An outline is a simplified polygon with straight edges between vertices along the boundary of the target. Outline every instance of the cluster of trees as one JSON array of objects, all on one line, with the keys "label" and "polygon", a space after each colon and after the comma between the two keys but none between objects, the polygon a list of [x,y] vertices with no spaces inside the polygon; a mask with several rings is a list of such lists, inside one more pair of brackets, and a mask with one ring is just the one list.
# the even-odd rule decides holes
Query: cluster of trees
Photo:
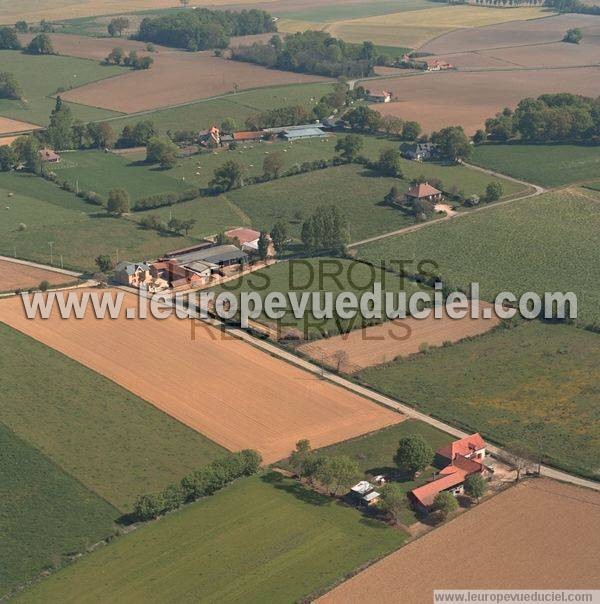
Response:
[{"label": "cluster of trees", "polygon": [[138,57],[136,50],[131,50],[127,55],[122,47],[114,47],[104,60],[105,64],[123,65],[138,70],[145,70],[150,68],[154,62],[153,58],[149,56]]},{"label": "cluster of trees", "polygon": [[500,141],[505,141],[515,137],[534,142],[600,142],[600,97],[594,99],[568,93],[543,94],[536,99],[528,98],[521,100],[514,112],[507,108],[492,118],[486,119],[485,130],[488,139]]},{"label": "cluster of trees", "polygon": [[585,3],[580,0],[545,0],[546,6],[552,7],[557,11],[563,13],[576,13],[598,15],[600,14],[600,6],[592,4]]},{"label": "cluster of trees", "polygon": [[18,100],[23,97],[23,90],[21,85],[12,73],[6,72],[0,72],[0,99],[11,99]]},{"label": "cluster of trees", "polygon": [[316,253],[326,251],[330,251],[336,253],[344,253],[349,240],[349,233],[347,220],[341,213],[337,206],[330,205],[328,206],[319,206],[303,223],[301,233],[301,240],[306,249],[310,253]]},{"label": "cluster of trees", "polygon": [[23,165],[25,170],[31,172],[39,172],[40,160],[39,155],[40,145],[37,139],[32,136],[21,136],[16,139],[8,146],[4,146],[0,147],[0,171],[8,171],[19,165]]},{"label": "cluster of trees", "polygon": [[138,498],[135,503],[133,513],[136,521],[147,521],[174,510],[184,504],[213,494],[238,478],[255,474],[259,471],[262,461],[260,454],[253,450],[247,449],[234,453],[230,453],[223,457],[216,459],[202,468],[187,475],[177,484],[172,484],[165,488],[161,493],[144,495]]},{"label": "cluster of trees", "polygon": [[18,39],[16,30],[12,28],[8,27],[0,27],[0,50],[18,50],[22,48],[21,44]]},{"label": "cluster of trees", "polygon": [[583,36],[581,29],[577,28],[568,29],[563,38],[563,42],[579,44]]},{"label": "cluster of trees", "polygon": [[296,448],[289,457],[289,464],[297,476],[307,480],[314,486],[320,486],[334,496],[340,495],[347,491],[361,476],[360,468],[357,462],[345,455],[335,456],[327,456],[314,452],[311,448],[310,442],[305,438],[296,443]]},{"label": "cluster of trees", "polygon": [[278,35],[273,36],[268,44],[257,43],[232,49],[232,59],[249,62],[283,70],[322,75],[329,77],[364,77],[373,75],[378,55],[375,46],[370,42],[365,42],[361,45],[350,44],[331,36],[325,32],[311,30],[287,36],[283,41]]},{"label": "cluster of trees", "polygon": [[246,127],[251,130],[262,130],[260,129],[306,124],[311,118],[311,114],[303,106],[297,105],[291,105],[264,111],[248,117],[245,122]]},{"label": "cluster of trees", "polygon": [[33,38],[27,46],[25,50],[28,54],[45,55],[51,55],[58,54],[54,49],[52,42],[48,34],[44,33],[40,33]]},{"label": "cluster of trees", "polygon": [[146,150],[146,162],[152,164],[159,164],[162,169],[170,169],[175,166],[177,158],[178,148],[171,140],[157,137],[153,137],[148,140]]},{"label": "cluster of trees", "polygon": [[192,11],[181,12],[175,14],[143,19],[136,37],[141,40],[194,51],[216,48],[226,48],[230,42],[228,37],[272,32],[276,31],[276,26],[271,16],[265,11],[253,9],[238,12],[211,10],[204,8],[199,8]]},{"label": "cluster of trees", "polygon": [[184,234],[187,236],[194,227],[196,223],[196,219],[181,220],[173,217],[168,221],[164,221],[156,214],[151,214],[146,216],[145,216],[140,220],[140,224],[145,228],[154,230],[165,233],[171,233],[179,235]]},{"label": "cluster of trees", "polygon": [[437,145],[439,155],[449,161],[458,162],[469,158],[472,152],[472,147],[469,139],[461,126],[450,126],[431,134],[431,142]]},{"label": "cluster of trees", "polygon": [[108,34],[112,37],[121,37],[124,30],[128,29],[130,25],[130,20],[125,17],[116,17],[111,20],[107,27]]},{"label": "cluster of trees", "polygon": [[158,136],[158,132],[152,120],[142,120],[132,126],[126,125],[123,129],[116,142],[116,148],[129,148],[147,145],[150,139]]}]

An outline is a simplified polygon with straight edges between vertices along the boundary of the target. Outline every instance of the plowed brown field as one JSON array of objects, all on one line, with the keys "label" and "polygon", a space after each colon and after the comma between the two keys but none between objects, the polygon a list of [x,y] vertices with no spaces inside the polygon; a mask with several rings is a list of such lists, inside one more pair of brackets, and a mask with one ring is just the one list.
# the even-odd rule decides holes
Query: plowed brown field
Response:
[{"label": "plowed brown field", "polygon": [[569,92],[592,97],[600,96],[600,67],[581,68],[468,72],[435,72],[409,77],[390,78],[385,80],[386,89],[391,91],[400,100],[384,105],[379,104],[371,106],[383,115],[395,115],[407,120],[417,120],[427,132],[451,125],[462,125],[469,134],[482,127],[486,119],[506,107],[515,107],[520,100],[527,97],[536,97],[545,93]]},{"label": "plowed brown field", "polygon": [[[464,338],[479,335],[491,329],[500,322],[496,315],[489,319],[466,317],[460,320],[452,319],[444,312],[443,318],[436,319],[431,315],[425,319],[419,320],[412,318],[383,323],[379,325],[352,331],[348,334],[333,337],[301,345],[299,350],[331,367],[337,368],[338,362],[336,353],[346,353],[338,369],[352,374],[364,368],[394,360],[398,356],[407,356],[418,352],[423,344],[430,346],[441,346],[445,341],[456,342]],[[481,302],[481,308],[491,306]]]},{"label": "plowed brown field", "polygon": [[[434,589],[600,589],[600,575],[598,568],[598,535],[600,531],[600,493],[544,479],[524,483],[509,489],[403,548],[365,570],[322,597],[319,602],[330,604],[370,600],[374,586],[382,586],[377,591],[377,602],[423,604],[432,602]],[[459,562],[453,553],[461,543],[473,553],[469,561]]]},{"label": "plowed brown field", "polygon": [[76,277],[52,271],[8,261],[0,260],[0,292],[18,289],[24,289],[37,286],[46,279],[51,285],[58,285],[75,281]]},{"label": "plowed brown field", "polygon": [[[131,113],[186,103],[196,100],[225,94],[233,91],[235,85],[241,90],[266,86],[326,81],[324,77],[267,69],[262,66],[215,57],[212,51],[193,53],[157,46],[158,52],[151,54],[155,62],[149,70],[129,70],[118,76],[91,83],[68,91],[61,95],[64,100],[125,113]],[[60,54],[97,60],[101,60],[116,46],[123,47],[124,51],[137,50],[139,57],[150,54],[143,51],[145,44],[127,40],[101,39],[63,34],[52,34],[53,45]],[[240,41],[247,43],[252,36],[247,36]],[[235,37],[232,42],[234,46],[239,39]],[[22,36],[25,43],[29,36]]]},{"label": "plowed brown field", "polygon": [[[401,421],[404,417],[266,354],[242,341],[223,336],[220,331],[203,324],[196,329],[196,341],[191,340],[190,321],[179,320],[173,317],[166,320],[96,320],[90,313],[82,320],[63,320],[54,312],[49,320],[29,320],[25,318],[19,298],[0,301],[0,320],[76,360],[130,390],[165,412],[229,449],[255,448],[261,452],[266,462],[272,462],[287,455],[300,438],[309,438],[314,447],[327,445]],[[125,300],[126,307],[136,307],[137,297],[127,293]]]}]

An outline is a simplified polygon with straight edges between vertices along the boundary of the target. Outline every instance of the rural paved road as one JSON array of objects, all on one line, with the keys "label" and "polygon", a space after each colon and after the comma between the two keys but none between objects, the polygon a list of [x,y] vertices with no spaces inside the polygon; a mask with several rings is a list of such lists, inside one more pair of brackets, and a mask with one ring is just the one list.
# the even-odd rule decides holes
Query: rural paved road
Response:
[{"label": "rural paved road", "polygon": [[14,263],[41,269],[58,273],[70,276],[79,277],[81,276],[81,273],[60,268],[52,266],[41,264],[30,261],[22,260],[11,257],[0,255],[0,260]]},{"label": "rural paved road", "polygon": [[[419,411],[388,396],[378,393],[334,373],[329,372],[309,361],[284,350],[267,341],[258,339],[245,331],[237,328],[226,328],[228,334],[232,335],[271,355],[294,365],[314,375],[319,379],[325,379],[357,394],[403,414],[408,417],[419,420],[459,438],[464,438],[469,434],[446,423],[431,417]],[[541,474],[547,477],[595,490],[600,491],[600,482],[585,479],[542,464]],[[494,445],[488,445],[487,449],[493,455],[500,457],[509,457],[508,453],[501,448]],[[220,329],[224,328],[224,324],[216,319],[211,318],[199,319],[200,320]],[[139,291],[123,287],[121,288],[139,295]],[[171,305],[175,305],[173,299]]]},{"label": "rural paved road", "polygon": [[483,168],[463,162],[465,167],[496,177],[502,178],[535,189],[531,193],[502,201],[497,202],[487,205],[483,205],[464,212],[458,212],[450,216],[446,215],[445,217],[425,222],[412,225],[390,232],[350,243],[348,249],[397,235],[406,234],[426,228],[438,223],[456,219],[522,200],[540,195],[547,191],[543,187]]}]

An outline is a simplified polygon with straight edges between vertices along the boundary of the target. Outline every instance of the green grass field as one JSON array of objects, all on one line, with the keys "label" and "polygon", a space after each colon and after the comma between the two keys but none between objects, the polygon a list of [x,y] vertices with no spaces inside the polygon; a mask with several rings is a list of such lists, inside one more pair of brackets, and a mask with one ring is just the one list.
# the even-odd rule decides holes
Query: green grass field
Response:
[{"label": "green grass field", "polygon": [[294,481],[273,473],[265,476],[240,480],[218,493],[120,539],[34,587],[21,597],[24,602],[172,601],[235,602],[294,602],[314,592],[324,590],[359,566],[385,555],[402,545],[406,537],[404,533],[363,517],[358,511],[339,504],[331,499],[305,489]]},{"label": "green grass field", "polygon": [[433,260],[438,266],[437,272],[452,284],[466,287],[472,282],[479,282],[483,299],[492,300],[499,292],[510,291],[517,295],[532,291],[536,292],[573,291],[578,297],[578,317],[584,324],[600,321],[599,305],[600,295],[597,285],[600,279],[600,267],[597,260],[597,234],[600,227],[599,196],[588,190],[574,190],[546,194],[540,197],[518,201],[508,206],[493,208],[452,221],[435,224],[413,233],[389,238],[357,248],[359,257],[376,264],[391,259]]},{"label": "green grass field", "polygon": [[[92,82],[123,73],[124,67],[104,66],[93,60],[53,55],[37,56],[25,54],[19,51],[1,50],[0,55],[0,64],[2,71],[12,72],[23,88],[26,100],[22,101],[4,99],[0,99],[0,115],[15,119],[45,126],[56,101],[50,96],[60,88],[67,90]],[[98,120],[117,115],[115,112],[72,103],[68,103],[74,117],[86,121]]]},{"label": "green grass field", "polygon": [[[101,208],[85,203],[73,194],[61,190],[54,184],[37,177],[14,173],[0,173],[0,192],[2,219],[0,223],[0,254],[18,257],[50,264],[50,249],[49,242],[53,241],[54,265],[60,265],[61,255],[65,268],[88,271],[97,271],[94,260],[100,254],[109,254],[115,261],[118,253],[119,258],[135,260],[154,258],[168,250],[191,244],[192,239],[180,236],[163,235],[156,232],[143,229],[133,220],[113,218],[106,215]],[[19,224],[27,225],[24,230],[19,230]]]},{"label": "green grass field", "polygon": [[600,173],[600,147],[575,145],[484,144],[475,147],[472,159],[472,163],[524,180],[548,187],[555,187],[597,178]]},{"label": "green grass field", "polygon": [[134,124],[142,119],[149,119],[153,121],[158,129],[165,134],[167,130],[196,129],[205,129],[215,124],[220,125],[225,118],[233,118],[240,129],[245,128],[244,123],[248,117],[269,109],[291,105],[301,105],[309,109],[317,103],[320,98],[332,90],[332,83],[315,83],[313,84],[296,84],[270,87],[245,91],[219,99],[200,101],[173,108],[159,110],[140,116],[125,117],[111,120],[111,124],[115,130],[121,130],[125,124]]},{"label": "green grass field", "polygon": [[[334,297],[342,292],[352,292],[359,296],[366,291],[372,291],[376,282],[381,283],[383,291],[393,292],[404,291],[409,295],[419,290],[414,284],[407,281],[403,283],[398,277],[360,262],[337,258],[317,258],[296,260],[274,264],[265,269],[247,275],[238,280],[226,283],[214,289],[217,294],[223,291],[232,291],[238,296],[240,292],[257,291],[263,298],[270,292],[281,292],[296,291],[299,295],[303,292],[332,292]],[[295,318],[290,307],[281,321],[281,332],[292,328],[300,331],[305,339],[322,337],[324,333],[333,334],[361,327],[362,322],[360,317],[354,321],[330,319],[315,319],[310,310],[300,319]],[[264,315],[258,320],[276,328],[277,321]],[[307,308],[311,309],[313,304],[309,303]]]},{"label": "green grass field", "polygon": [[544,324],[536,321],[519,325],[511,329],[498,330],[470,341],[465,341],[381,366],[369,368],[360,373],[360,378],[372,387],[409,403],[421,411],[470,430],[477,431],[499,443],[523,442],[536,452],[541,448],[546,460],[568,470],[598,477],[600,453],[600,419],[598,405],[600,370],[600,336],[571,326]]},{"label": "green grass field", "polygon": [[[434,451],[452,441],[452,436],[422,422],[415,420],[407,420],[393,426],[340,443],[320,449],[319,453],[329,456],[345,455],[357,461],[367,480],[377,475],[384,474],[389,480],[392,476],[406,493],[430,480],[435,470],[432,466],[423,471],[415,481],[398,475],[398,469],[393,460],[401,438],[412,435],[419,435],[423,437]],[[407,526],[417,521],[417,516],[407,502],[407,506],[401,518],[401,522]]]},{"label": "green grass field", "polygon": [[113,521],[118,515],[117,510],[84,487],[37,450],[20,439],[0,422],[0,482],[2,489],[0,500],[0,567],[0,598],[17,585],[47,568],[60,563],[64,554],[79,551],[111,534],[113,530]]},{"label": "green grass field", "polygon": [[148,403],[103,377],[36,341],[0,323],[0,367],[5,380],[0,395],[2,422],[21,438],[42,453],[84,485],[123,512],[129,512],[136,497],[141,494],[158,490],[223,453],[221,447],[161,412]]}]

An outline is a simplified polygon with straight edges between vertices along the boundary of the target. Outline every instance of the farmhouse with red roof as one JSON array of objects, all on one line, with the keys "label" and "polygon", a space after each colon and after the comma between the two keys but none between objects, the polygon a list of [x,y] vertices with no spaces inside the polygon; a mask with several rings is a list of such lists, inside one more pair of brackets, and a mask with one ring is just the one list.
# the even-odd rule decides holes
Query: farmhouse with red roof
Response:
[{"label": "farmhouse with red roof", "polygon": [[442,192],[426,182],[412,185],[405,194],[407,201],[424,200],[435,202],[441,201],[442,197]]},{"label": "farmhouse with red roof", "polygon": [[417,510],[429,512],[436,495],[443,491],[449,491],[456,496],[464,492],[464,483],[467,477],[474,474],[485,474],[487,470],[483,463],[486,453],[486,446],[481,436],[476,433],[436,450],[436,461],[448,464],[438,474],[434,480],[409,492],[409,498]]}]

